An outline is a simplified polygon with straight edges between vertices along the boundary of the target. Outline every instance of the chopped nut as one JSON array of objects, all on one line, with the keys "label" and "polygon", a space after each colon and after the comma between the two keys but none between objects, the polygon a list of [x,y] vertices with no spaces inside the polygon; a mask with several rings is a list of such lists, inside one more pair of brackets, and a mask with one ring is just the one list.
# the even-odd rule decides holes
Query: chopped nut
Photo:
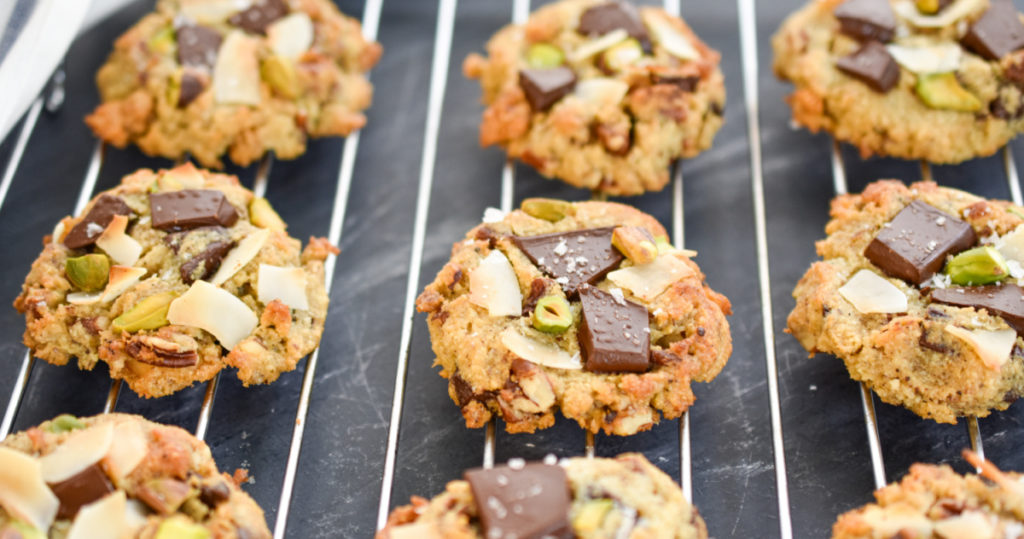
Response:
[{"label": "chopped nut", "polygon": [[521,206],[522,211],[533,217],[553,222],[561,221],[564,217],[576,214],[575,213],[572,203],[555,199],[539,198],[529,198],[524,200]]},{"label": "chopped nut", "polygon": [[640,265],[650,263],[657,257],[659,250],[655,240],[647,230],[642,227],[617,227],[612,233],[612,244],[630,260],[635,264]]},{"label": "chopped nut", "polygon": [[187,484],[179,480],[168,478],[156,478],[145,482],[137,488],[136,496],[148,506],[158,513],[165,515],[173,514],[193,492]]},{"label": "chopped nut", "polygon": [[88,254],[83,256],[66,259],[65,272],[69,280],[76,287],[87,292],[93,292],[101,290],[106,286],[110,267],[109,259],[104,254]]},{"label": "chopped nut", "polygon": [[146,329],[157,329],[169,323],[166,316],[171,302],[175,299],[176,295],[170,292],[164,292],[147,297],[115,319],[112,324],[112,328],[117,331],[133,332]]},{"label": "chopped nut", "polygon": [[544,411],[555,405],[555,395],[551,384],[543,370],[532,363],[517,357],[512,363],[512,370],[524,395],[538,407],[540,411]]},{"label": "chopped nut", "polygon": [[256,197],[250,202],[249,207],[250,219],[255,226],[272,230],[285,231],[287,226],[273,208],[267,199],[260,197]]}]

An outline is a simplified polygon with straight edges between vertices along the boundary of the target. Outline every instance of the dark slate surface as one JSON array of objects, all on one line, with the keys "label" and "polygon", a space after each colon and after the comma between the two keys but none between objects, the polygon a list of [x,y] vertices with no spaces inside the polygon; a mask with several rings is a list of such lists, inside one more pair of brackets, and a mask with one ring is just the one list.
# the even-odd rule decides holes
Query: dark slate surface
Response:
[{"label": "dark slate surface", "polygon": [[[436,3],[422,0],[385,0],[379,37],[386,53],[372,75],[376,99],[361,137],[317,373],[289,521],[288,537],[371,537],[374,531],[399,348],[425,124],[436,15]],[[683,0],[683,11],[693,27],[721,52],[729,93],[725,125],[711,151],[684,164],[686,247],[697,250],[710,285],[732,299],[733,357],[716,381],[695,387],[699,402],[691,413],[694,497],[714,537],[777,537],[778,503],[772,445],[749,162],[736,4]],[[797,537],[825,536],[836,514],[868,500],[873,486],[859,391],[835,357],[808,358],[797,342],[782,332],[794,285],[814,256],[813,242],[822,235],[832,191],[829,138],[790,128],[782,98],[789,89],[771,76],[769,36],[800,0],[777,0],[758,7],[761,121],[772,300],[792,519]],[[68,98],[59,112],[42,114],[0,213],[0,241],[12,262],[0,268],[5,301],[13,300],[45,233],[74,206],[95,142],[80,120],[98,101],[92,79],[115,37],[151,7],[148,0],[132,4],[78,39],[67,60]],[[464,0],[457,9],[419,286],[426,284],[445,261],[451,244],[478,221],[485,207],[499,205],[502,154],[478,147],[479,88],[461,76],[461,61],[511,18],[511,3]],[[392,504],[440,491],[446,482],[482,461],[484,432],[467,430],[436,371],[423,317],[415,315]],[[305,365],[269,386],[244,388],[227,372],[218,386],[208,439],[222,469],[249,468],[256,480],[246,488],[264,508],[273,527]],[[267,195],[298,238],[327,234],[344,141],[314,141],[302,160],[273,163]],[[104,366],[89,372],[37,362],[14,427],[21,429],[60,413],[92,414],[101,411],[110,384]],[[899,478],[913,461],[949,462],[965,470],[957,455],[968,443],[965,427],[927,423],[904,411],[879,403],[879,420],[888,477]],[[676,479],[680,476],[679,423],[673,420],[630,438],[596,436],[598,456],[638,450]],[[497,458],[581,455],[586,438],[574,423],[563,421],[535,435],[497,435]],[[206,386],[196,386],[171,397],[150,401],[123,391],[116,409],[194,430]],[[1009,196],[1001,155],[959,166],[933,168],[938,182],[1002,199]],[[1024,454],[1014,451],[1024,408],[1017,406],[980,423],[989,457],[1006,468],[1024,469]],[[0,401],[5,403],[24,353],[20,340],[24,320],[11,309],[0,309],[0,360],[11,375],[0,377]],[[918,164],[882,159],[864,161],[844,147],[851,192],[880,177],[921,178]],[[528,167],[516,166],[515,201],[534,195],[583,200],[590,194],[540,177]],[[132,169],[170,164],[132,150],[109,149],[96,188],[108,188]],[[672,204],[669,190],[627,200],[671,226]],[[359,18],[363,8],[361,0],[342,0],[341,9]],[[257,170],[228,168],[251,187]],[[9,161],[14,137],[0,145],[0,165]],[[1013,143],[1018,167],[1024,168],[1024,144]]]}]

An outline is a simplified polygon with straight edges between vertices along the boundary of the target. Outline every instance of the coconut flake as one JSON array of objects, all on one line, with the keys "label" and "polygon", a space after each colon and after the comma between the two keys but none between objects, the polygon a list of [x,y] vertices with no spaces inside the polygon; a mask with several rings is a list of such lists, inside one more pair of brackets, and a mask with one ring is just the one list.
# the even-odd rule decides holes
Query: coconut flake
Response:
[{"label": "coconut flake", "polygon": [[503,221],[506,215],[505,212],[497,208],[491,207],[487,207],[484,212],[482,222],[490,224],[497,223]]},{"label": "coconut flake", "polygon": [[520,316],[522,309],[522,296],[514,269],[504,254],[497,250],[492,250],[470,274],[470,301],[476,305],[486,308],[490,316]]},{"label": "coconut flake", "polygon": [[258,105],[260,101],[260,82],[259,61],[257,55],[259,44],[258,40],[248,36],[240,30],[234,30],[228,34],[219,50],[213,73],[213,81],[214,99],[217,104],[231,104]]},{"label": "coconut flake", "polygon": [[67,534],[67,539],[119,539],[126,534],[127,528],[125,519],[127,508],[126,493],[122,490],[118,490],[94,502],[84,506],[79,510]]},{"label": "coconut flake", "polygon": [[268,304],[274,300],[278,300],[293,309],[302,310],[308,310],[309,306],[306,291],[307,280],[305,271],[299,267],[282,267],[265,264],[260,264],[258,271],[258,298],[261,303]]},{"label": "coconut flake", "polygon": [[970,330],[949,324],[945,326],[945,330],[952,335],[962,340],[971,347],[988,367],[994,370],[998,370],[1008,361],[1017,337],[1016,331],[1012,329],[1006,329],[993,331],[980,329]]},{"label": "coconut flake", "polygon": [[620,287],[631,291],[633,295],[647,301],[652,301],[671,285],[680,280],[692,276],[693,272],[688,265],[673,254],[661,254],[653,261],[647,264],[633,266],[613,271],[608,274],[608,279]]},{"label": "coconut flake", "polygon": [[861,269],[839,289],[839,293],[860,312],[865,314],[876,313],[899,313],[906,312],[908,308],[907,296],[898,288],[886,279],[867,269]]},{"label": "coconut flake", "polygon": [[215,285],[200,280],[194,282],[188,291],[170,303],[167,315],[168,321],[173,324],[200,328],[212,334],[224,348],[231,350],[243,339],[249,336],[258,325],[258,318],[242,300]]},{"label": "coconut flake", "polygon": [[251,6],[253,0],[181,0],[180,5],[181,13],[186,17],[202,24],[214,24],[223,22],[232,15]]},{"label": "coconut flake", "polygon": [[583,368],[578,354],[573,355],[552,344],[539,341],[524,335],[514,327],[509,327],[501,335],[501,341],[508,350],[517,356],[537,364],[553,368],[571,370],[579,370]]},{"label": "coconut flake", "polygon": [[605,50],[623,41],[629,37],[628,33],[625,29],[619,28],[601,36],[584,42],[568,53],[567,57],[572,62],[580,62]]},{"label": "coconut flake", "polygon": [[294,59],[308,51],[313,42],[314,36],[314,26],[309,16],[305,12],[297,11],[278,20],[268,26],[266,32],[270,46],[277,54],[287,58]]},{"label": "coconut flake", "polygon": [[100,461],[108,453],[113,441],[113,424],[106,423],[81,430],[74,431],[52,452],[39,459],[42,477],[44,481],[51,484],[63,481],[79,473],[88,467]]},{"label": "coconut flake", "polygon": [[700,54],[686,36],[669,21],[664,19],[654,11],[645,11],[643,15],[644,21],[653,35],[655,42],[664,48],[671,55],[684,60],[695,60],[700,58]]},{"label": "coconut flake", "polygon": [[96,245],[101,249],[117,264],[125,266],[131,266],[138,261],[143,249],[140,243],[126,234],[128,222],[128,217],[124,215],[115,215],[102,233],[95,241]]},{"label": "coconut flake", "polygon": [[1018,225],[1014,230],[999,238],[995,245],[996,249],[1009,261],[1011,260],[1019,262],[1024,262],[1024,225]]},{"label": "coconut flake", "polygon": [[43,479],[39,460],[8,447],[0,447],[0,506],[9,513],[30,524],[38,530],[49,530],[55,518],[60,502],[48,487]]},{"label": "coconut flake", "polygon": [[599,77],[600,78],[586,79],[578,82],[574,90],[574,95],[586,103],[598,106],[614,105],[618,105],[623,99],[629,91],[629,85],[622,81],[616,79]]},{"label": "coconut flake", "polygon": [[110,267],[108,282],[104,290],[100,296],[99,301],[104,302],[109,302],[114,300],[137,283],[148,271],[144,268],[115,265]]},{"label": "coconut flake", "polygon": [[127,420],[117,423],[113,428],[113,437],[118,443],[112,443],[108,451],[102,460],[103,467],[115,482],[119,482],[130,474],[142,461],[148,453],[148,441],[139,423],[131,420]]},{"label": "coconut flake", "polygon": [[217,272],[210,281],[214,285],[219,286],[228,280],[249,263],[260,251],[271,233],[271,229],[259,229],[248,234],[235,248],[230,251],[221,264]]},{"label": "coconut flake", "polygon": [[963,49],[959,44],[951,42],[943,42],[917,46],[909,44],[890,44],[886,46],[893,58],[903,67],[917,74],[924,74],[950,72],[958,69],[963,53]]}]

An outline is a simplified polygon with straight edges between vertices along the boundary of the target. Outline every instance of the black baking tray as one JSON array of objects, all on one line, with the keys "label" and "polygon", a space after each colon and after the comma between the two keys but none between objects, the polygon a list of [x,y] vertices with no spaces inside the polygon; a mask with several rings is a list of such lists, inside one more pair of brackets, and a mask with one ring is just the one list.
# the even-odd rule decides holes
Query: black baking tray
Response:
[{"label": "black baking tray", "polygon": [[[403,319],[427,112],[437,4],[426,0],[384,0],[378,37],[386,52],[372,74],[376,94],[357,154],[331,299],[288,521],[287,537],[371,537],[375,529]],[[780,512],[768,380],[758,267],[748,116],[744,98],[738,3],[682,1],[682,13],[698,33],[720,52],[729,94],[724,125],[711,150],[683,164],[686,247],[697,250],[710,285],[732,300],[733,356],[716,381],[694,387],[698,400],[691,412],[694,500],[714,537],[779,537]],[[859,390],[838,360],[825,355],[811,359],[784,330],[794,284],[815,256],[813,242],[822,236],[832,192],[831,138],[791,128],[783,98],[789,89],[771,75],[770,35],[800,0],[774,0],[756,5],[759,113],[773,325],[780,397],[787,489],[794,537],[825,537],[836,515],[869,500],[874,487]],[[81,120],[99,101],[93,78],[116,37],[152,7],[152,0],[139,0],[116,13],[75,40],[65,62],[67,97],[62,107],[39,117],[0,212],[0,242],[7,263],[0,265],[3,298],[14,299],[45,234],[73,208],[96,142]],[[463,0],[457,10],[434,168],[419,287],[430,281],[446,260],[452,243],[478,222],[486,206],[499,206],[503,154],[477,145],[480,88],[461,75],[461,60],[512,18],[512,2]],[[411,494],[430,496],[483,460],[484,430],[467,430],[435,367],[423,316],[415,315],[391,504],[406,503]],[[255,480],[245,487],[262,506],[273,529],[306,362],[271,385],[245,388],[227,370],[220,379],[207,438],[221,469],[248,468]],[[273,162],[267,195],[297,238],[327,235],[344,141],[314,141],[300,160]],[[967,471],[958,454],[970,444],[965,425],[939,425],[878,402],[878,421],[888,479],[900,478],[914,461],[945,462]],[[91,372],[36,361],[14,425],[19,430],[61,413],[92,414],[101,412],[111,383],[102,365]],[[553,428],[529,435],[496,434],[496,458],[582,455],[586,438],[576,424],[560,419]],[[638,450],[674,478],[680,478],[679,422],[666,420],[649,432],[627,438],[596,436],[598,457]],[[198,385],[165,399],[145,400],[124,389],[115,409],[193,430],[196,426],[206,385]],[[962,165],[932,167],[937,182],[988,197],[1011,197],[1001,154]],[[1019,405],[979,422],[987,456],[1004,469],[1024,470],[1024,453],[1018,451],[1024,407]],[[23,318],[9,307],[0,311],[0,404],[10,396],[23,355]],[[842,148],[851,192],[878,178],[921,179],[920,164],[888,159],[861,160],[851,148]],[[108,147],[96,189],[107,189],[137,167],[169,167],[168,161]],[[542,178],[528,167],[516,165],[515,203],[530,195],[586,200],[590,193]],[[673,210],[670,190],[622,200],[648,211],[669,227]],[[0,166],[8,166],[20,124],[0,147]],[[362,17],[363,1],[343,0],[338,5],[351,16]],[[252,187],[256,166],[228,169]],[[1015,142],[1010,147],[1019,169],[1024,148]]]}]

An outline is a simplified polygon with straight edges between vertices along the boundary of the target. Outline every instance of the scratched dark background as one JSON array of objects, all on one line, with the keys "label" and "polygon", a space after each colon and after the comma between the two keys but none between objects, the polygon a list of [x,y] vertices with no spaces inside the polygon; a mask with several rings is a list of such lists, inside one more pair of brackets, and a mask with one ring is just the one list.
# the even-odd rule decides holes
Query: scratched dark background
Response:
[{"label": "scratched dark background", "polygon": [[[371,537],[375,526],[404,310],[427,109],[437,5],[427,0],[384,0],[379,37],[386,53],[371,75],[377,92],[357,155],[326,326],[287,529],[288,537]],[[765,341],[757,269],[747,110],[745,106],[737,3],[682,0],[686,20],[721,54],[729,94],[725,125],[711,150],[684,164],[686,247],[697,250],[710,285],[731,298],[734,354],[717,380],[695,387],[698,400],[691,412],[694,498],[714,537],[778,537],[779,508],[767,379]],[[837,514],[869,500],[873,485],[859,391],[836,358],[810,358],[783,330],[793,287],[814,256],[813,242],[822,235],[832,188],[829,138],[790,128],[783,97],[789,89],[771,75],[769,36],[800,0],[775,0],[757,5],[758,81],[772,311],[792,523],[795,537],[824,537]],[[0,300],[12,302],[45,233],[73,208],[95,141],[80,119],[98,102],[93,77],[117,35],[152,7],[151,0],[133,3],[76,40],[66,59],[67,99],[57,112],[42,112],[0,211],[0,244],[9,263],[0,266]],[[479,221],[485,207],[499,205],[502,153],[478,147],[479,88],[461,75],[461,60],[511,19],[511,2],[464,0],[458,5],[439,134],[419,287],[423,286],[445,262],[452,242]],[[414,494],[431,495],[482,459],[484,430],[467,430],[434,367],[424,317],[415,315],[391,506]],[[222,469],[248,468],[256,480],[246,487],[275,522],[305,363],[272,385],[245,389],[226,371],[215,398],[208,440]],[[273,163],[267,195],[298,238],[327,234],[344,141],[314,141],[298,161]],[[948,462],[965,471],[958,452],[969,444],[965,426],[938,425],[879,402],[879,424],[887,476],[898,479],[914,461]],[[36,362],[14,426],[19,430],[61,413],[100,413],[110,384],[104,367],[88,372]],[[675,479],[680,473],[678,422],[666,420],[651,431],[628,438],[596,436],[599,457],[639,450]],[[497,458],[582,455],[585,437],[575,424],[560,420],[554,427],[534,435],[497,434]],[[125,389],[115,409],[194,430],[206,386],[198,385],[167,398],[144,401]],[[1001,154],[964,165],[934,167],[936,181],[991,197],[1010,197]],[[1018,451],[1024,405],[980,421],[987,456],[1006,469],[1024,469],[1024,453]],[[8,401],[23,354],[21,316],[8,307],[0,311],[0,403]],[[882,159],[863,161],[844,147],[851,192],[880,177],[920,179],[918,163]],[[527,167],[516,166],[515,203],[531,195],[583,200],[589,193],[544,179]],[[131,150],[107,150],[97,189],[109,188],[133,168],[169,165]],[[626,200],[671,225],[672,203],[668,190]],[[360,0],[339,1],[344,12],[360,18],[364,6]],[[14,135],[0,145],[0,166],[9,167]],[[233,169],[251,187],[257,168]],[[1024,146],[1012,144],[1019,169]]]}]

